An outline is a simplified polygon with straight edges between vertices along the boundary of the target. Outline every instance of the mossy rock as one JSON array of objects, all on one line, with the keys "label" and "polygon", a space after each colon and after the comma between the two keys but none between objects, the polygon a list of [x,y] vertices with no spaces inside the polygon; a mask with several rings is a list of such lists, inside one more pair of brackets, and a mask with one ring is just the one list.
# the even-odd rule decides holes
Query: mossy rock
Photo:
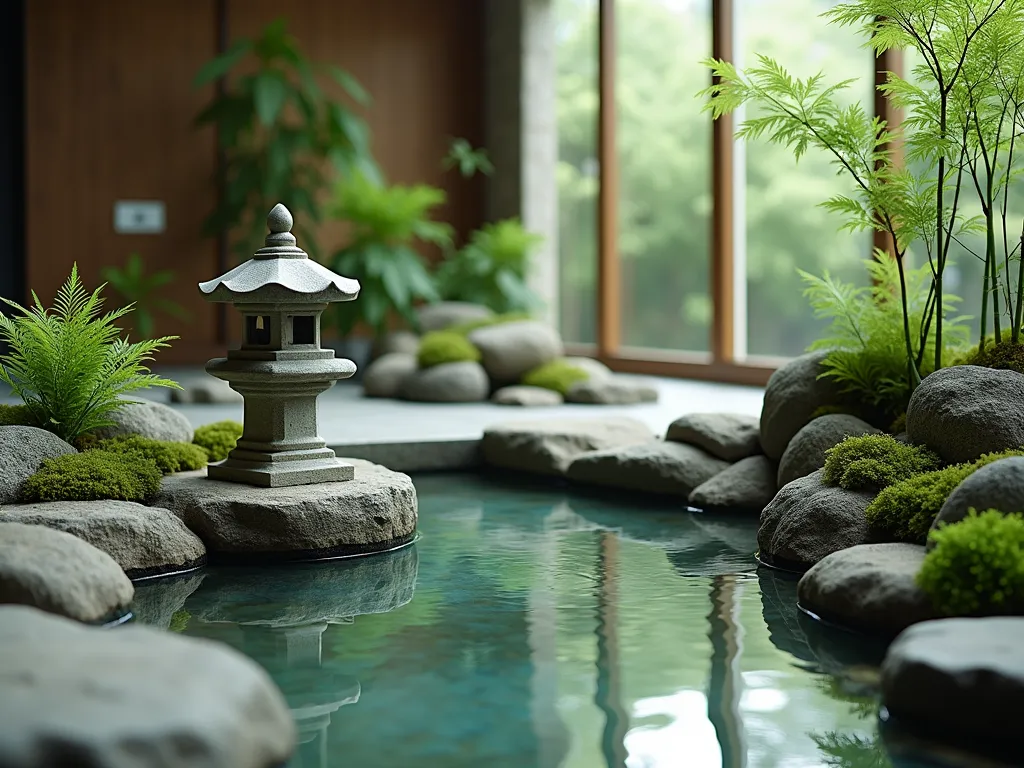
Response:
[{"label": "mossy rock", "polygon": [[523,312],[510,312],[476,320],[464,322],[447,328],[445,332],[458,334],[466,336],[473,331],[481,328],[534,319],[529,313]]},{"label": "mossy rock", "polygon": [[1024,451],[1015,450],[984,455],[974,462],[954,465],[935,471],[922,473],[896,483],[884,489],[868,506],[865,512],[869,524],[876,534],[890,540],[924,544],[935,519],[942,506],[956,487],[977,469],[1004,458],[1024,455]]},{"label": "mossy rock", "polygon": [[989,336],[983,349],[974,348],[956,360],[955,365],[971,365],[995,369],[1010,370],[1024,374],[1024,344],[1007,341],[998,344]]},{"label": "mossy rock", "polygon": [[417,361],[420,368],[429,368],[446,363],[469,362],[479,362],[481,358],[481,352],[463,334],[447,331],[436,331],[425,334],[421,340],[417,356]]},{"label": "mossy rock", "polygon": [[855,491],[866,490],[878,491],[917,475],[938,470],[943,466],[939,456],[927,448],[905,444],[888,435],[872,434],[848,437],[825,452],[825,461],[822,479],[825,484]]},{"label": "mossy rock", "polygon": [[522,385],[538,387],[555,391],[564,397],[573,385],[590,379],[590,373],[581,368],[563,360],[555,360],[538,367],[526,373],[521,380]]},{"label": "mossy rock", "polygon": [[993,509],[979,514],[972,508],[968,517],[958,522],[937,528],[929,534],[934,547],[926,554],[916,580],[941,614],[953,616],[1024,615],[1024,518],[1017,514],[1005,515]]},{"label": "mossy rock", "polygon": [[209,462],[216,462],[224,460],[235,446],[243,431],[243,424],[230,420],[224,420],[199,427],[195,429],[193,443],[205,450]]},{"label": "mossy rock", "polygon": [[86,501],[110,499],[145,503],[154,497],[161,487],[162,474],[153,461],[134,452],[117,452],[95,449],[45,460],[38,471],[27,479],[21,487],[19,497],[22,502]]},{"label": "mossy rock", "polygon": [[208,462],[208,455],[205,449],[195,444],[164,441],[134,435],[118,437],[100,441],[95,445],[97,449],[118,453],[135,455],[151,460],[164,475],[178,472],[202,469]]}]

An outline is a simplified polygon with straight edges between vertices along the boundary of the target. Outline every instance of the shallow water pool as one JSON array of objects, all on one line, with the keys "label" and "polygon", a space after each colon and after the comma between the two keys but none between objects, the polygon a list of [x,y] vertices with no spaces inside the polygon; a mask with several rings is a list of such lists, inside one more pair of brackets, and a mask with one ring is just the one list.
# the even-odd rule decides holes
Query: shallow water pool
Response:
[{"label": "shallow water pool", "polygon": [[416,476],[420,502],[420,538],[414,546],[389,554],[355,560],[264,568],[212,568],[191,576],[138,587],[136,609],[138,620],[229,643],[264,666],[282,689],[298,723],[302,743],[293,768],[387,767],[646,768],[655,766],[779,768],[830,766],[877,768],[891,765],[877,733],[877,706],[872,692],[880,649],[856,637],[827,630],[797,614],[794,579],[755,564],[755,518],[696,515],[679,511],[679,503],[640,501],[629,496],[583,495],[547,485],[516,484],[466,475]]}]

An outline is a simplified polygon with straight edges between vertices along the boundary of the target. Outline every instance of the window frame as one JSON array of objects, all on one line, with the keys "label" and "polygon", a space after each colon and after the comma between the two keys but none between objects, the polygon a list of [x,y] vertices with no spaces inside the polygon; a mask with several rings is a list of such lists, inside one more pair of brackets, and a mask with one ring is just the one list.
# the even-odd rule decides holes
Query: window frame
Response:
[{"label": "window frame", "polygon": [[[616,0],[598,0],[598,108],[597,147],[599,172],[597,282],[597,344],[566,344],[569,353],[594,355],[613,370],[622,372],[763,386],[773,372],[789,358],[737,355],[737,329],[736,260],[736,159],[735,120],[730,114],[713,121],[711,177],[712,211],[710,218],[710,291],[712,306],[709,353],[625,348],[622,344],[622,295],[621,266],[618,248],[618,159],[616,149]],[[718,59],[735,60],[735,0],[711,0],[712,55]],[[893,50],[876,57],[872,79],[876,85],[883,84],[889,71],[902,75],[902,52]],[[892,127],[899,124],[901,116],[894,111],[882,93],[874,91],[874,111]],[[876,232],[873,239],[874,248],[893,253],[887,234]],[[896,157],[900,159],[899,147],[893,147]]]}]

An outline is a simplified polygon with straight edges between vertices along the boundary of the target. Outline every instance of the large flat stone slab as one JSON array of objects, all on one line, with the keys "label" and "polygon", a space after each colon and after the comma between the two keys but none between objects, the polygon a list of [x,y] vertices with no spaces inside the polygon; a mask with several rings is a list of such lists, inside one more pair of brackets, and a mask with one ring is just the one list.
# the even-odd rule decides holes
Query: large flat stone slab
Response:
[{"label": "large flat stone slab", "polygon": [[945,619],[920,623],[904,631],[890,647],[882,667],[883,700],[890,713],[903,722],[923,728],[936,735],[1018,746],[1020,716],[1024,705],[1024,618],[995,617],[979,619]]},{"label": "large flat stone slab", "polygon": [[728,463],[711,455],[698,447],[683,443],[654,440],[649,442],[585,453],[574,459],[567,469],[567,477],[575,482],[654,493],[688,497],[694,489],[728,467]]},{"label": "large flat stone slab", "polygon": [[602,419],[554,419],[514,422],[485,429],[482,445],[483,460],[492,466],[546,475],[563,476],[572,460],[584,453],[648,442],[654,439],[652,431],[641,422],[627,417],[611,417]]},{"label": "large flat stone slab", "polygon": [[215,553],[223,559],[258,562],[269,559],[298,560],[372,553],[394,548],[410,542],[415,534],[417,518],[417,497],[411,479],[406,475],[363,461],[345,459],[355,466],[355,478],[351,481],[272,488],[265,488],[208,479],[203,471],[165,477],[162,489],[153,503],[174,512],[202,539],[211,555]]},{"label": "large flat stone slab", "polygon": [[712,454],[727,461],[734,462],[761,453],[759,438],[759,420],[756,416],[727,413],[693,413],[681,417],[669,424],[665,440],[688,443],[697,446]]},{"label": "large flat stone slab", "polygon": [[99,622],[113,620],[125,615],[134,593],[132,583],[113,559],[109,555],[74,535],[42,526],[0,521],[0,604],[26,605],[83,622]]},{"label": "large flat stone slab", "polygon": [[56,765],[75,765],[93,768],[217,768],[270,768],[284,764],[295,748],[296,728],[284,699],[262,667],[222,643],[185,637],[143,626],[129,626],[112,631],[87,627],[25,607],[0,607],[0,687],[3,691],[0,721],[0,761],[9,768],[45,768]]},{"label": "large flat stone slab", "polygon": [[4,520],[44,526],[72,534],[110,555],[131,579],[136,579],[191,570],[206,564],[206,549],[202,542],[176,515],[165,509],[116,500],[55,502],[5,506],[3,510]]},{"label": "large flat stone slab", "polygon": [[804,574],[799,583],[798,594],[801,606],[826,620],[854,629],[893,637],[910,625],[938,617],[927,596],[915,581],[925,555],[924,546],[901,543],[880,543],[859,545],[835,552],[825,557]]}]

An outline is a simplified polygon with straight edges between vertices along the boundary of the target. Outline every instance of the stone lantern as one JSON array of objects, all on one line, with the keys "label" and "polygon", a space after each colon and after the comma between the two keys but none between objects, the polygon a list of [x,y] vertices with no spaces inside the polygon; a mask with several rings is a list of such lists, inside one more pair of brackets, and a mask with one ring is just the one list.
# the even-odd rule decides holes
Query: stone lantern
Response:
[{"label": "stone lantern", "polygon": [[244,432],[225,462],[208,466],[208,478],[267,487],[276,487],[351,480],[354,476],[354,466],[341,462],[317,432],[317,397],[339,380],[352,376],[357,368],[351,360],[335,358],[334,350],[320,348],[320,319],[330,303],[357,299],[360,288],[358,281],[339,276],[308,257],[291,233],[294,219],[286,207],[278,203],[266,218],[270,234],[253,258],[217,278],[198,285],[207,301],[232,303],[243,316],[243,340],[240,348],[207,363],[206,372],[226,382],[244,397]]}]

